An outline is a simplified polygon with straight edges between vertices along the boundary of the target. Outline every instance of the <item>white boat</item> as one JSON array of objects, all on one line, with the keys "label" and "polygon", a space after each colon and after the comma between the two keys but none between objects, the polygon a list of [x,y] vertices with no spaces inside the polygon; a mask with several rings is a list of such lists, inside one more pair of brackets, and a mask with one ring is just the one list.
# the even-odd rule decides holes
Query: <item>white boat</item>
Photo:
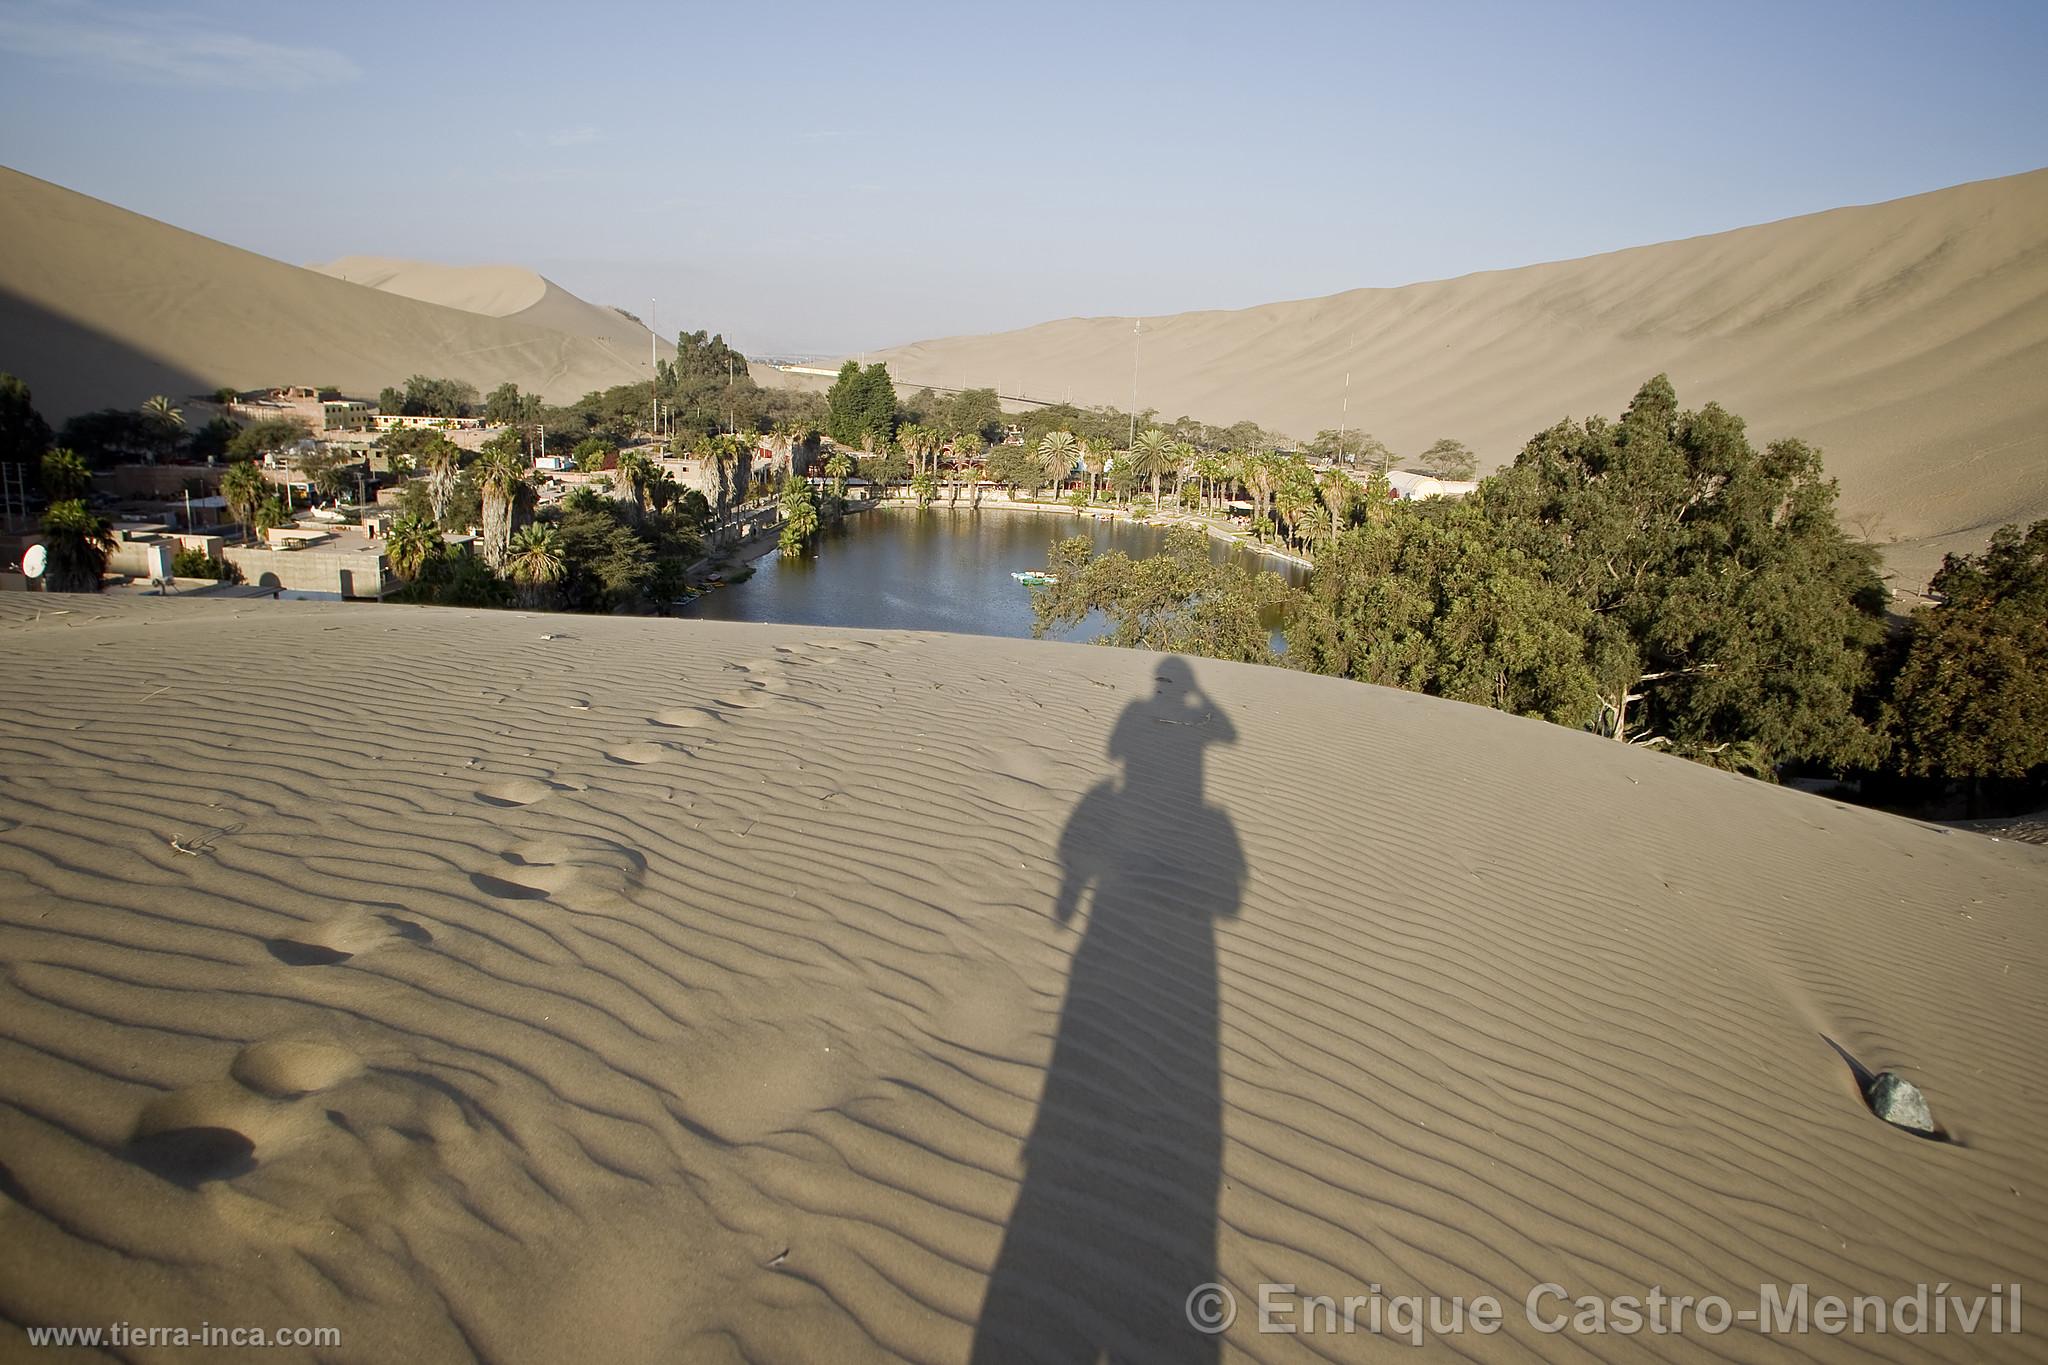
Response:
[{"label": "white boat", "polygon": [[1041,570],[1013,571],[1011,577],[1018,582],[1034,586],[1056,585],[1059,581],[1057,576]]}]

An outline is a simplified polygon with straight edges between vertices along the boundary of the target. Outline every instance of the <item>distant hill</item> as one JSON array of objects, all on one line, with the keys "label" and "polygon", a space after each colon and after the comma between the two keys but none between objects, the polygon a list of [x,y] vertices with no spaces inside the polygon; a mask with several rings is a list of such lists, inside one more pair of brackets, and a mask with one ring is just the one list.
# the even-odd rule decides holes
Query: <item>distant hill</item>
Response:
[{"label": "distant hill", "polygon": [[[1717,400],[1750,420],[1753,437],[1803,436],[1823,448],[1849,525],[1882,544],[1905,586],[1920,586],[1946,549],[1979,547],[1996,525],[2048,515],[2048,169],[1902,199],[1577,260],[1245,309],[1144,318],[1138,365],[1140,405],[1220,423],[1247,418],[1303,438],[1339,424],[1349,372],[1349,421],[1411,456],[1442,435],[1466,440],[1490,465],[1509,461],[1532,434],[1566,416],[1616,415],[1645,377],[1668,371],[1688,406]],[[999,386],[1004,393],[1127,407],[1131,397],[1133,318],[1072,318],[1017,331],[921,342],[880,352],[899,385]]]},{"label": "distant hill", "polygon": [[[55,422],[84,409],[137,403],[156,392],[180,396],[226,386],[246,389],[281,383],[329,384],[367,396],[414,373],[460,378],[485,389],[507,380],[557,401],[648,377],[646,329],[613,312],[594,307],[526,272],[494,267],[495,290],[470,287],[468,296],[411,297],[406,290],[348,281],[227,246],[6,168],[0,172],[0,367],[28,380],[39,408]],[[394,272],[391,278],[420,279],[430,269]]]}]

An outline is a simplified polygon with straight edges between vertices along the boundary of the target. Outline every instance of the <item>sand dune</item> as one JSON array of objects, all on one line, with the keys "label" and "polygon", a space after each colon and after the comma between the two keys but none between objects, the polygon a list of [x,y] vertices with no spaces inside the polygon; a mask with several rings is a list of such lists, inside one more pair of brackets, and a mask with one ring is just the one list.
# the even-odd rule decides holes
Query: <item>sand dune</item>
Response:
[{"label": "sand dune", "polygon": [[[1338,426],[1349,372],[1351,421],[1410,456],[1441,435],[1465,439],[1490,464],[1509,460],[1529,436],[1564,416],[1615,415],[1645,377],[1666,370],[1687,402],[1719,401],[1748,418],[1757,436],[1801,435],[1823,447],[1849,523],[1889,548],[1892,564],[1916,586],[1949,548],[1979,548],[1996,525],[2048,515],[2048,193],[2048,170],[1898,200],[1577,260],[1235,311],[1196,312],[1143,320],[1140,405],[1223,423],[1248,417],[1301,437]],[[1132,318],[1058,320],[1017,332],[922,342],[881,353],[900,384],[999,385],[1004,393],[1129,406],[1133,359]]]},{"label": "sand dune", "polygon": [[494,317],[507,318],[555,331],[605,341],[620,355],[644,357],[649,351],[650,329],[614,309],[589,303],[534,272],[514,265],[456,266],[376,256],[350,256],[310,268],[322,273],[410,298]]},{"label": "sand dune", "polygon": [[228,385],[244,389],[284,383],[332,384],[364,396],[416,373],[465,379],[485,389],[507,379],[558,402],[648,376],[644,328],[636,346],[623,340],[633,325],[620,316],[616,335],[564,326],[603,311],[567,296],[568,304],[543,294],[510,317],[488,316],[290,266],[181,230],[0,167],[0,312],[0,367],[26,377],[44,414],[55,420],[92,407],[135,404],[155,392],[188,393]]},{"label": "sand dune", "polygon": [[[1542,1337],[1517,1305],[1545,1280],[1582,1294],[1719,1293],[1753,1304],[1759,1281],[1897,1296],[1928,1280],[1965,1292],[2048,1277],[2048,1098],[2035,1073],[2048,1046],[2048,852],[1865,812],[1487,710],[1275,670],[1000,639],[392,608],[17,597],[0,602],[0,1333],[14,1354],[21,1324],[243,1322],[340,1327],[338,1359],[959,1360],[1213,1358],[1178,1314],[1194,1282],[1294,1282],[1304,1293],[1497,1294],[1511,1307],[1500,1334],[1437,1343],[1437,1359],[2044,1359],[2041,1336],[1630,1338]],[[1956,1143],[1922,1141],[1875,1120],[1824,1037],[1921,1083]],[[1247,1309],[1223,1342],[1237,1360],[1354,1359],[1386,1343],[1257,1333]]]}]

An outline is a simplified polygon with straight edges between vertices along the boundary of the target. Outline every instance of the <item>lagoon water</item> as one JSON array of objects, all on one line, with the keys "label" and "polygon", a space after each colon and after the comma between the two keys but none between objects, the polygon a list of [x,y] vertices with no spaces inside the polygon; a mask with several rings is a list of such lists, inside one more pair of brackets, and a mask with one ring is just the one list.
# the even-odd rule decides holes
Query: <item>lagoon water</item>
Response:
[{"label": "lagoon water", "polygon": [[[1045,567],[1052,542],[1078,535],[1091,537],[1099,550],[1117,549],[1137,558],[1159,551],[1166,539],[1163,529],[1072,514],[937,507],[931,509],[881,508],[854,513],[821,535],[813,554],[793,560],[775,552],[756,562],[752,579],[705,595],[683,613],[712,619],[1030,637],[1033,621],[1031,589],[1010,577],[1013,572]],[[1222,542],[1211,541],[1212,557],[1246,555],[1248,562],[1288,570],[1281,561],[1259,559]],[[1102,632],[1102,622],[1088,621],[1057,638],[1086,640]]]}]

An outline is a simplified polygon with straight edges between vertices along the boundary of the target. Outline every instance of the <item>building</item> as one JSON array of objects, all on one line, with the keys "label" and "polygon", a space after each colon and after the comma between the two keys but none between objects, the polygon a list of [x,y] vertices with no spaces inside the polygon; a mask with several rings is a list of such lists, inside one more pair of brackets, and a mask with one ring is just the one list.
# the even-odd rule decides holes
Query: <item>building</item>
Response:
[{"label": "building", "polygon": [[295,385],[271,389],[258,398],[238,400],[228,406],[232,415],[251,420],[281,417],[296,417],[302,420],[317,434],[368,431],[373,425],[374,405],[364,400],[348,399],[331,390],[321,391],[310,386]]},{"label": "building", "polygon": [[419,429],[445,431],[470,430],[481,430],[486,426],[483,418],[393,414],[381,413],[374,414],[373,426],[379,432],[403,429]]}]

